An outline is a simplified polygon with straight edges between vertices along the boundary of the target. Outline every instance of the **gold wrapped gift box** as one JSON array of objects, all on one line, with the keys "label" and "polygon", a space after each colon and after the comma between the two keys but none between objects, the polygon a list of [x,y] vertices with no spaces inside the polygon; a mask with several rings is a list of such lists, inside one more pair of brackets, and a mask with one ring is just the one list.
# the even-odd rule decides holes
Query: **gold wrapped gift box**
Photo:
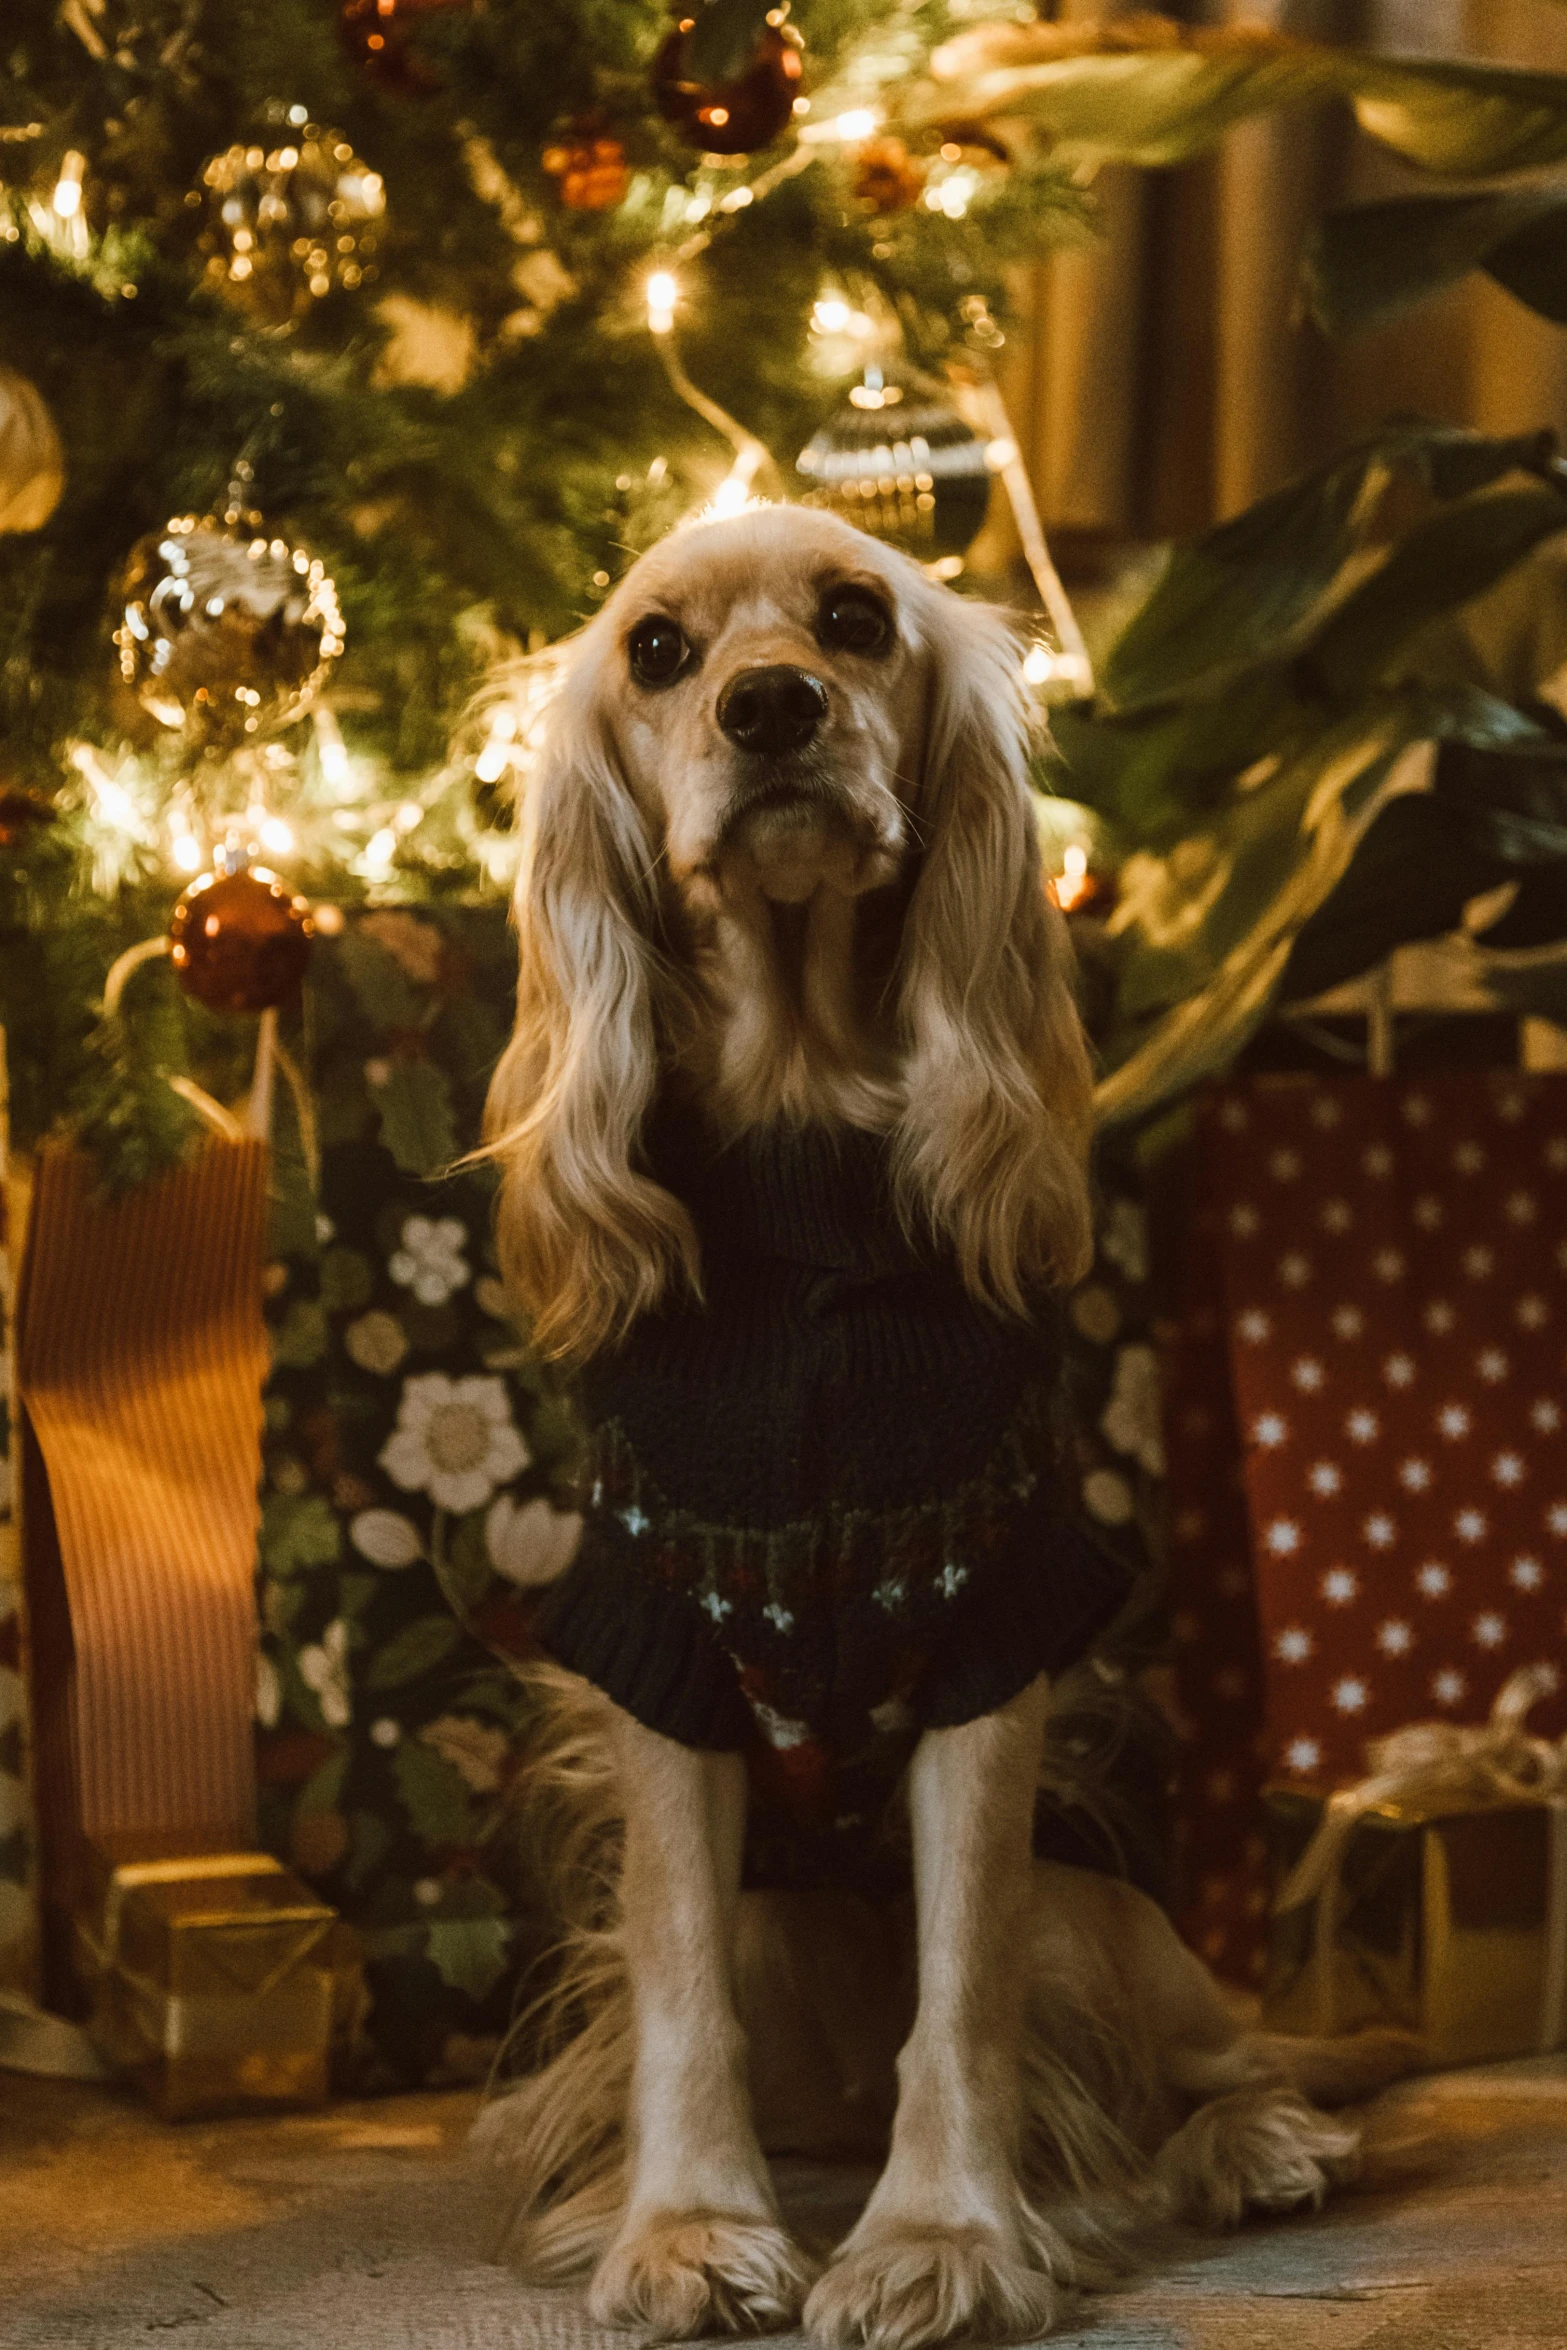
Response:
[{"label": "gold wrapped gift box", "polygon": [[90,2002],[88,2030],[108,2064],[137,2078],[162,2117],[172,2120],[319,2102],[327,2095],[334,2045],[357,2030],[364,1992],[356,1940],[333,1911],[275,1859],[256,1852],[193,1851],[189,1839],[103,1839],[89,1848],[87,1893],[76,1917],[75,1950],[78,1973]]},{"label": "gold wrapped gift box", "polygon": [[[1373,2024],[1405,2027],[1426,2041],[1433,2064],[1458,2064],[1553,2051],[1567,2039],[1567,1808],[1563,1798],[1454,1805],[1450,1792],[1445,1802],[1388,1799],[1359,1809],[1333,1839],[1333,1856],[1315,1889],[1274,1913],[1262,2012],[1269,2029],[1306,2034],[1347,2034]],[[1264,1791],[1275,1886],[1287,1891],[1323,1827],[1327,1798],[1282,1784]]]}]

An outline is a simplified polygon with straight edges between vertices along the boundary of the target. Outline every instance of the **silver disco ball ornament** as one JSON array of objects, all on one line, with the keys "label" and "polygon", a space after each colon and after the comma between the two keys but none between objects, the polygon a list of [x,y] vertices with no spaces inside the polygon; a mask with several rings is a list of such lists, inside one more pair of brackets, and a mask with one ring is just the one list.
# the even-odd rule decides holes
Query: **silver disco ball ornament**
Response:
[{"label": "silver disco ball ornament", "polygon": [[263,738],[304,710],[343,648],[343,625],[335,587],[320,559],[278,537],[263,535],[254,516],[237,525],[187,514],[140,540],[131,552],[121,586],[119,624],[114,633],[123,679],[159,724],[184,731],[192,748],[221,751]]},{"label": "silver disco ball ornament", "polygon": [[983,527],[991,494],[992,474],[984,443],[939,388],[916,378],[869,366],[840,409],[820,428],[797,458],[797,470],[809,485],[806,503],[827,508],[881,540],[893,543],[924,562],[962,557]]}]

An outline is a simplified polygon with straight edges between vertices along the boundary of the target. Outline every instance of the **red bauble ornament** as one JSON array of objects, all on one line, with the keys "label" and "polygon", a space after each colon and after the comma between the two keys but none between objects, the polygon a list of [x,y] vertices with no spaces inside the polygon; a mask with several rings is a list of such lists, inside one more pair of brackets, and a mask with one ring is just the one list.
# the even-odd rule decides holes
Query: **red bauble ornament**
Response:
[{"label": "red bauble ornament", "polygon": [[685,50],[694,18],[684,15],[658,51],[652,70],[652,90],[659,112],[674,125],[683,141],[701,152],[725,156],[748,155],[778,139],[790,122],[801,79],[803,45],[791,26],[766,26],[744,70],[729,82],[705,86],[690,79],[685,72]]},{"label": "red bauble ornament", "polygon": [[252,867],[227,875],[206,874],[195,880],[180,898],[169,925],[170,956],[184,992],[212,1011],[255,1014],[278,1006],[297,988],[308,962],[313,926],[306,901],[265,868]]},{"label": "red bauble ornament", "polygon": [[352,58],[382,87],[402,95],[425,96],[440,87],[440,74],[408,41],[413,25],[420,17],[470,5],[470,0],[340,0],[339,21],[342,40]]},{"label": "red bauble ornament", "polygon": [[561,201],[568,208],[589,211],[614,209],[624,198],[630,182],[623,143],[593,127],[579,124],[542,151],[541,168],[557,182]]}]

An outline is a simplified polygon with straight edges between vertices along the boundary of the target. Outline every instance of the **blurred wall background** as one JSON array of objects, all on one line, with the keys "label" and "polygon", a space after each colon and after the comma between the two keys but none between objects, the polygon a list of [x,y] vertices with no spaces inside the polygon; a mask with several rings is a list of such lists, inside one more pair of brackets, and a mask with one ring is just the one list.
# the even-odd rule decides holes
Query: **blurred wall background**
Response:
[{"label": "blurred wall background", "polygon": [[[1072,568],[1092,565],[1095,550],[1184,534],[1238,510],[1400,411],[1501,432],[1551,423],[1567,432],[1567,338],[1480,275],[1391,327],[1350,342],[1329,343],[1300,311],[1298,267],[1304,229],[1326,205],[1432,185],[1359,138],[1347,113],[1323,108],[1241,126],[1213,159],[1156,174],[1106,169],[1097,182],[1106,236],[1095,248],[1058,252],[1020,286],[1028,321],[1008,352],[1005,390],[1047,522]],[[1167,11],[1201,23],[1264,21],[1303,38],[1324,37],[1407,54],[1461,54],[1567,72],[1567,10],[1546,0],[1229,0],[1168,6]],[[1063,22],[1136,12],[1111,0],[1060,0],[1052,13]]]}]

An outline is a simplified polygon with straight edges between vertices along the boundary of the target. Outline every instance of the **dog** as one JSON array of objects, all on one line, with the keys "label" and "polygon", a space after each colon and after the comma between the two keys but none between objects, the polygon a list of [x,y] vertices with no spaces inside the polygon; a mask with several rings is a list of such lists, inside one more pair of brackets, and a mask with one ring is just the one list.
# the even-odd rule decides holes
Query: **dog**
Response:
[{"label": "dog", "polygon": [[[1047,2332],[1072,2285],[1103,2274],[1124,2215],[1220,2223],[1316,2200],[1354,2165],[1356,2133],[1307,2101],[1356,2096],[1411,2064],[1407,2047],[1291,2045],[1245,2034],[1156,1907],[1124,1883],[1032,1859],[1032,1822],[1052,1696],[1120,1595],[1065,1528],[1035,1407],[1043,1298],[1086,1268],[1091,1087],[1066,928],[1045,891],[1027,781],[1028,716],[1009,622],[826,513],[771,506],[683,527],[637,562],[578,640],[523,807],[517,1026],[489,1097],[502,1262],[542,1348],[578,1366],[611,1434],[593,1457],[584,1549],[567,1573],[535,1678],[543,1725],[526,1808],[566,1930],[532,2075],[489,2106],[478,2136],[514,2181],[517,2254],[529,2275],[556,2282],[591,2270],[594,2316],[668,2338],[805,2325],[821,2343],[895,2349]],[[839,1889],[739,1893],[750,1776],[851,1809],[867,1798],[838,1753],[907,1760],[896,1804],[912,1859],[913,1901]],[[822,2267],[781,2220],[763,2150],[884,2152],[870,2203]],[[801,1611],[851,1583],[885,1497],[898,1560],[827,1625]],[[938,1422],[973,1469],[971,1513],[917,1483]],[[821,1529],[795,1540],[814,1464],[844,1485],[824,1572]],[[744,1517],[743,1462],[760,1449],[757,1489],[789,1488],[764,1539]],[[982,1590],[1019,1551],[1048,1561],[987,1614]],[[697,1379],[709,1324],[734,1340]]]}]

